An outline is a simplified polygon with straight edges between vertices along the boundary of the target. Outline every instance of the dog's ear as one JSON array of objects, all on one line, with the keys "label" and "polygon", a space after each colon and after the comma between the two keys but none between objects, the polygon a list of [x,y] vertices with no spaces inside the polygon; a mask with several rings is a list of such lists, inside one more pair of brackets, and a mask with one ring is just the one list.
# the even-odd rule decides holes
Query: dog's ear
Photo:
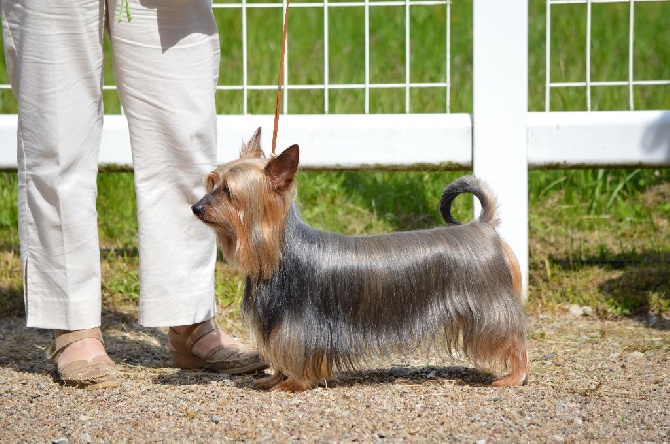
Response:
[{"label": "dog's ear", "polygon": [[241,158],[264,158],[265,156],[261,148],[261,126],[255,132],[249,141],[245,144],[243,143],[240,155]]},{"label": "dog's ear", "polygon": [[210,193],[214,188],[219,181],[220,179],[218,174],[214,171],[213,171],[206,176],[205,181],[205,189],[207,193]]},{"label": "dog's ear", "polygon": [[289,188],[292,183],[298,167],[299,159],[299,146],[296,143],[285,150],[279,155],[269,161],[265,168],[266,174],[275,190],[280,192]]}]

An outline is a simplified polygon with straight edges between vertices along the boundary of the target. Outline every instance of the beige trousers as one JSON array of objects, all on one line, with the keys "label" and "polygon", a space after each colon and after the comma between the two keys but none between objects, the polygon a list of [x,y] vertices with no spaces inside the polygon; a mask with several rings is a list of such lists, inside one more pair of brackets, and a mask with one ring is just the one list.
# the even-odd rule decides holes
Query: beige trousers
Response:
[{"label": "beige trousers", "polygon": [[203,195],[203,175],[212,169],[216,160],[216,115],[214,96],[219,66],[219,40],[210,0],[130,0],[132,21],[119,20],[119,2],[112,0],[83,0],[74,2],[61,0],[1,0],[5,52],[11,83],[19,104],[18,145],[19,207],[19,233],[28,326],[50,329],[83,329],[101,325],[101,275],[96,206],[96,179],[103,121],[102,91],[103,79],[103,35],[106,27],[112,41],[114,70],[120,98],[129,123],[138,211],[140,270],[140,323],[146,326],[166,326],[190,324],[211,318],[215,312],[214,273],[216,250],[213,233],[193,216],[189,207]]}]

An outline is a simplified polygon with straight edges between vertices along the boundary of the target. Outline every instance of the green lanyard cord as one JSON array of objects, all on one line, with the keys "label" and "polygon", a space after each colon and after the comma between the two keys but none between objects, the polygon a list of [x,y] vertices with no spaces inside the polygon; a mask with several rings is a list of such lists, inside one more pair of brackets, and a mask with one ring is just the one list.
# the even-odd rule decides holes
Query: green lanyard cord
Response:
[{"label": "green lanyard cord", "polygon": [[129,0],[121,0],[120,3],[120,8],[119,23],[122,21],[124,14],[126,18],[129,23],[132,19],[129,6]]}]

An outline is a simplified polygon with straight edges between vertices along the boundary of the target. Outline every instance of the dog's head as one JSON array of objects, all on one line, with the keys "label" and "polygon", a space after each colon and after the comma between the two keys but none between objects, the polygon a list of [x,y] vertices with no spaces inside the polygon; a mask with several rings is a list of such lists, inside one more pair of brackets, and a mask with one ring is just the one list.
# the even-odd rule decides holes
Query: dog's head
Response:
[{"label": "dog's head", "polygon": [[266,278],[270,276],[279,262],[279,252],[285,219],[293,197],[293,182],[299,163],[299,145],[293,145],[274,158],[266,159],[260,145],[261,130],[259,127],[248,143],[243,144],[240,154],[240,158],[223,165],[207,175],[205,181],[206,195],[191,207],[194,214],[215,231],[224,255],[228,261],[238,265],[246,274]]}]

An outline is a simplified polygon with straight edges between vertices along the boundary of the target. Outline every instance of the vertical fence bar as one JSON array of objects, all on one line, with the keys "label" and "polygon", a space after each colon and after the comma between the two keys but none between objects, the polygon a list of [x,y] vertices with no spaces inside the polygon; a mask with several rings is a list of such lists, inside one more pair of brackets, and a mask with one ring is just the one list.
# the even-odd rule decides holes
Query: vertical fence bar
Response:
[{"label": "vertical fence bar", "polygon": [[[522,273],[523,297],[527,301],[528,275],[528,181],[527,158],[528,60],[528,0],[519,0],[512,2],[502,2],[498,0],[473,0],[473,166],[475,175],[490,184],[498,197],[500,206],[499,213],[502,221],[500,232],[510,245],[518,258]],[[480,206],[476,203],[477,212]]]},{"label": "vertical fence bar", "polygon": [[[288,98],[289,92],[288,85],[289,81],[288,76],[289,52],[289,31],[287,26],[286,40],[285,45],[284,65],[283,69],[284,71],[283,76],[282,97],[283,101],[282,106],[282,113],[287,115],[288,111]],[[283,1],[282,14],[282,27],[280,28],[283,32],[283,18],[286,17],[286,10],[288,6],[286,1]],[[280,46],[281,49],[281,43]]]},{"label": "vertical fence bar", "polygon": [[365,0],[364,5],[364,12],[365,44],[365,81],[364,90],[365,98],[364,113],[369,114],[370,77],[370,9],[369,0]]},{"label": "vertical fence bar", "polygon": [[411,50],[410,45],[410,38],[411,34],[410,29],[410,5],[409,0],[405,0],[405,113],[411,113],[410,104],[410,89],[409,85],[411,81],[410,70],[411,66],[410,59]]},{"label": "vertical fence bar", "polygon": [[550,70],[551,42],[550,38],[551,26],[551,0],[546,0],[546,9],[545,18],[546,24],[545,47],[545,112],[550,112],[550,88],[551,79]]},{"label": "vertical fence bar", "polygon": [[447,0],[446,3],[446,114],[451,112],[450,100],[451,78],[450,72],[451,66],[450,58],[451,48],[451,42],[450,33],[451,29],[450,25],[451,19],[451,0]]},{"label": "vertical fence bar", "polygon": [[246,115],[248,114],[248,71],[247,48],[247,5],[246,0],[242,0],[242,43],[243,49],[242,47],[243,79],[243,114]]},{"label": "vertical fence bar", "polygon": [[591,32],[592,10],[592,5],[591,0],[587,0],[587,19],[586,42],[586,87],[587,111],[591,111],[591,77],[590,66],[591,58],[590,60],[591,52]]},{"label": "vertical fence bar", "polygon": [[630,0],[629,17],[629,48],[628,71],[628,76],[629,82],[628,81],[629,90],[629,108],[631,111],[634,110],[634,97],[633,84],[634,80],[633,63],[634,39],[634,14],[635,6],[634,0]]},{"label": "vertical fence bar", "polygon": [[324,114],[329,114],[329,38],[328,15],[329,6],[328,4],[328,0],[324,0],[324,13],[323,17],[324,23]]}]

